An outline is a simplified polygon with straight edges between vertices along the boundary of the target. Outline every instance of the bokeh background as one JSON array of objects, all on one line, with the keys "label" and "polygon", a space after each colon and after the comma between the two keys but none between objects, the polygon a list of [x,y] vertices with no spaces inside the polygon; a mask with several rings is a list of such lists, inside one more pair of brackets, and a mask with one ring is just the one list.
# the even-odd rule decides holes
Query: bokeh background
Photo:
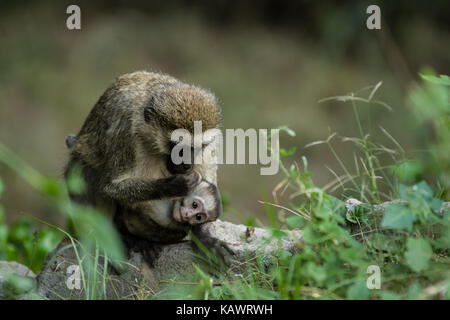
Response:
[{"label": "bokeh background", "polygon": [[[430,137],[426,128],[416,126],[405,99],[407,90],[417,79],[417,72],[427,67],[441,74],[450,74],[450,3],[446,1],[320,1],[173,1],[84,1],[17,1],[0,4],[0,140],[35,168],[46,175],[60,177],[67,156],[64,141],[67,134],[78,132],[87,114],[108,85],[120,74],[143,69],[165,72],[185,81],[211,89],[219,97],[223,108],[224,128],[273,128],[284,124],[296,131],[295,138],[281,133],[281,146],[287,149],[295,145],[298,151],[288,160],[300,162],[301,156],[306,156],[316,184],[324,185],[335,177],[325,166],[339,170],[329,149],[325,145],[304,149],[305,144],[324,139],[333,131],[342,136],[356,136],[358,132],[350,106],[333,102],[317,103],[322,98],[352,92],[383,81],[376,97],[392,105],[392,112],[373,106],[361,106],[363,125],[373,127],[373,134],[389,145],[389,141],[377,128],[381,125],[410,152],[419,152]],[[260,165],[222,165],[219,170],[219,186],[230,204],[224,219],[241,223],[252,216],[265,223],[265,210],[258,200],[271,197],[271,191],[283,176],[259,176]],[[7,186],[2,200],[10,223],[27,213],[52,223],[63,224],[65,219],[45,199],[4,166],[0,165],[0,175]],[[71,31],[66,28],[66,7],[74,3],[81,7],[82,29]],[[382,16],[382,30],[367,30],[366,25],[368,4],[379,4]],[[335,148],[346,162],[353,162],[352,145],[335,141]]]}]

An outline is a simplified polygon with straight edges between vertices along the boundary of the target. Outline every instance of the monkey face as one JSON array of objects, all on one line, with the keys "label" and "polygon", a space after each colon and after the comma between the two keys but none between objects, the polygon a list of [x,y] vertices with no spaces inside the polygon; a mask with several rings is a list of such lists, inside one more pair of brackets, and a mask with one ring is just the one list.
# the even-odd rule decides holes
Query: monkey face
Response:
[{"label": "monkey face", "polygon": [[172,215],[175,221],[184,224],[188,224],[193,226],[216,220],[220,215],[222,210],[220,194],[217,186],[203,179],[198,186],[194,190],[192,194],[182,199],[175,201],[172,212]]},{"label": "monkey face", "polygon": [[173,217],[176,221],[184,224],[195,225],[203,223],[207,221],[209,217],[204,200],[198,196],[189,196],[175,203],[173,211]]}]

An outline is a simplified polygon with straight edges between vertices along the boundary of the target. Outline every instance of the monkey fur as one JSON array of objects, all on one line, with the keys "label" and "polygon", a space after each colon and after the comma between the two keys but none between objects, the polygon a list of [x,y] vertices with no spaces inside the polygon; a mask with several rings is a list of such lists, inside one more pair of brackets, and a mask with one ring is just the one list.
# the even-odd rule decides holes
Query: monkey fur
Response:
[{"label": "monkey fur", "polygon": [[[187,201],[198,192],[206,199],[204,208],[207,214],[202,218],[201,223],[216,220],[221,211],[220,196],[217,186],[217,164],[211,163],[174,165],[170,159],[171,149],[174,142],[170,140],[172,130],[183,128],[193,133],[194,121],[201,121],[203,131],[219,127],[221,120],[220,109],[214,94],[197,86],[186,84],[168,75],[157,73],[140,71],[120,76],[104,93],[89,114],[78,134],[67,136],[66,143],[70,151],[69,160],[64,172],[66,179],[75,167],[80,167],[86,188],[82,194],[70,194],[73,201],[94,206],[112,216],[117,225],[125,226],[129,232],[152,241],[165,242],[177,242],[186,235],[186,226],[196,225],[196,220],[176,220],[172,214],[167,215],[179,201]],[[214,150],[215,142],[205,147]]]}]

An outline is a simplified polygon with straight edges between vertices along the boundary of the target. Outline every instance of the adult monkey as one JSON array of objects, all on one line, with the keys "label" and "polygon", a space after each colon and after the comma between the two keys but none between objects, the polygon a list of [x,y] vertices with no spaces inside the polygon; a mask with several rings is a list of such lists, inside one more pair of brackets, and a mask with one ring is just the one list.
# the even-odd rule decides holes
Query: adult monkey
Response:
[{"label": "adult monkey", "polygon": [[[187,163],[173,164],[171,154],[172,147],[179,142],[171,140],[172,132],[177,129],[183,129],[194,134],[194,121],[201,121],[203,131],[218,128],[221,122],[220,109],[214,94],[197,86],[186,84],[168,75],[150,72],[141,71],[120,76],[103,94],[90,112],[79,133],[75,136],[69,135],[65,142],[70,146],[70,158],[65,170],[66,179],[75,167],[79,167],[86,186],[85,191],[80,194],[70,194],[73,200],[80,203],[93,205],[120,219],[127,219],[123,213],[131,211],[138,215],[145,213],[145,205],[147,201],[187,197],[204,178],[217,187],[217,164],[207,160],[199,164]],[[202,148],[209,151],[202,154],[210,155],[215,150],[217,141],[211,138]],[[167,226],[161,226],[161,234],[173,232],[181,235],[178,228],[173,229]],[[218,217],[213,214],[202,222],[214,220]]]}]

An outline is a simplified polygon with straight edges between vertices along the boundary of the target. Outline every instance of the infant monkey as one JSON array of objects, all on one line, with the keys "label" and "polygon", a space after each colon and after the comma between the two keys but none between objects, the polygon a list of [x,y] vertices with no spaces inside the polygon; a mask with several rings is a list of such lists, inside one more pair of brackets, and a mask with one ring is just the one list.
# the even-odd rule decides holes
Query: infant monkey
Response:
[{"label": "infant monkey", "polygon": [[[192,193],[186,197],[174,200],[172,215],[173,219],[180,223],[186,223],[190,225],[197,225],[209,220],[215,220],[220,215],[221,209],[220,196],[217,187],[213,184],[205,180],[201,180]],[[201,179],[200,174],[199,177]]]},{"label": "infant monkey", "polygon": [[220,194],[217,186],[201,178],[200,174],[196,173],[200,182],[188,196],[181,198],[176,198],[160,200],[144,201],[128,208],[123,211],[123,221],[127,231],[136,236],[152,241],[162,243],[172,243],[182,240],[187,234],[187,230],[208,221],[214,221],[220,216],[222,209]]}]

